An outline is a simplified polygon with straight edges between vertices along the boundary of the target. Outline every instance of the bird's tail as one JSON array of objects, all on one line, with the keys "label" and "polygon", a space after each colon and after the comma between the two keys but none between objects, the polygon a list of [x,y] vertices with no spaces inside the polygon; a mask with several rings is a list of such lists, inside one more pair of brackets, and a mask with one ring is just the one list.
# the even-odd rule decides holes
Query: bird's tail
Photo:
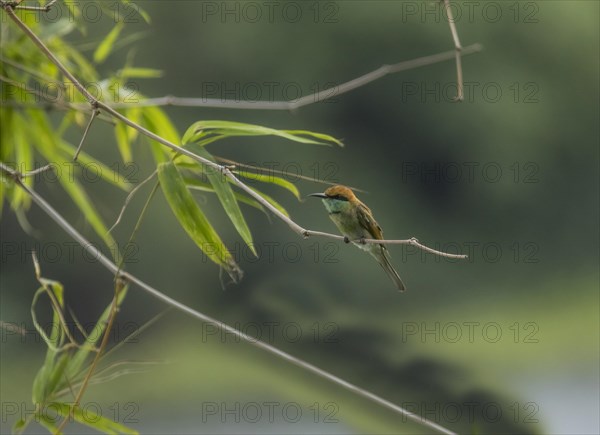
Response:
[{"label": "bird's tail", "polygon": [[400,292],[404,292],[406,289],[405,285],[397,272],[391,264],[389,255],[386,248],[382,245],[381,248],[375,256],[377,260],[391,280],[393,281]]}]

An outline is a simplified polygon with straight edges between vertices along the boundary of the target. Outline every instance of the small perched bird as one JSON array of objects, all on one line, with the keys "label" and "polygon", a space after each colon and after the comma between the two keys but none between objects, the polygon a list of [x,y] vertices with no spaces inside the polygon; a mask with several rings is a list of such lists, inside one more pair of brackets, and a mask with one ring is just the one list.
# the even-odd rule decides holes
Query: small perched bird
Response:
[{"label": "small perched bird", "polygon": [[329,188],[323,193],[315,193],[308,196],[321,198],[332,220],[345,237],[347,243],[351,241],[360,248],[370,253],[379,263],[400,291],[405,291],[406,287],[398,274],[391,264],[389,254],[384,244],[368,243],[360,242],[365,239],[384,239],[382,230],[373,217],[371,210],[357,198],[350,188],[340,185],[336,185]]}]

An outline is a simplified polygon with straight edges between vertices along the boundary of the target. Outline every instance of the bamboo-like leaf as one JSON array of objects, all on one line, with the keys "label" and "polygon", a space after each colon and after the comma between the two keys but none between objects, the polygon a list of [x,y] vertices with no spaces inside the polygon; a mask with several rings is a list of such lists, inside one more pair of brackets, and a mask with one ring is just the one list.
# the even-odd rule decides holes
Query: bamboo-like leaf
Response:
[{"label": "bamboo-like leaf", "polygon": [[[143,9],[139,6],[139,2],[134,2],[130,0],[120,0],[124,3],[123,4],[128,6],[128,8],[123,10],[129,14],[132,8],[133,9],[142,17],[147,24],[151,24],[151,18],[149,14]],[[123,18],[121,19],[125,18],[127,17],[121,17]]]},{"label": "bamboo-like leaf", "polygon": [[[190,177],[184,177],[184,180],[189,189],[201,191],[206,192],[215,193],[214,189],[210,183],[206,183],[201,181],[196,178]],[[263,212],[268,215],[263,205],[254,199],[246,195],[236,191],[233,192],[238,202],[244,203],[257,209]]]},{"label": "bamboo-like leaf", "polygon": [[69,418],[69,415],[72,415],[75,421],[79,423],[92,428],[102,433],[109,434],[138,434],[137,431],[126,426],[95,413],[89,409],[83,411],[81,407],[74,407],[70,404],[61,402],[53,402],[48,404],[48,407],[60,413],[63,418]]},{"label": "bamboo-like leaf", "polygon": [[[180,142],[180,136],[176,129],[169,119],[159,107],[144,107],[142,113],[142,120],[145,127],[154,133],[171,142],[177,144]],[[167,162],[170,158],[168,150],[161,144],[153,140],[149,139],[155,160],[157,164]]]},{"label": "bamboo-like leaf", "polygon": [[[252,235],[237,201],[232,188],[224,175],[215,171],[215,169],[203,165],[204,172],[214,189],[220,202],[239,234],[255,256],[257,255],[254,247]],[[201,157],[214,162],[214,158],[205,148],[191,144],[188,148]]]},{"label": "bamboo-like leaf", "polygon": [[236,283],[242,278],[242,272],[235,262],[232,256],[189,192],[181,175],[173,162],[159,164],[158,169],[159,181],[164,194],[173,212],[184,229],[201,250],[214,262],[224,268]]},{"label": "bamboo-like leaf", "polygon": [[[33,154],[31,145],[27,141],[25,137],[25,131],[30,128],[35,128],[35,126],[27,127],[23,117],[15,112],[12,118],[13,126],[11,139],[13,143],[15,154],[15,163],[17,171],[24,173],[33,169]],[[11,207],[15,210],[28,210],[32,198],[21,189],[15,189],[12,196]],[[22,180],[29,188],[33,187],[34,178],[28,177]]]},{"label": "bamboo-like leaf", "polygon": [[[90,354],[96,347],[102,336],[108,323],[109,318],[112,311],[112,300],[111,300],[94,326],[87,336],[85,341],[73,356],[66,370],[68,379],[74,379],[81,373],[81,369],[84,363]],[[119,308],[127,293],[128,287],[127,285],[120,289],[117,298],[117,309]]]},{"label": "bamboo-like leaf", "polygon": [[[42,286],[34,294],[31,306],[31,315],[34,326],[47,344],[47,349],[44,363],[37,373],[33,383],[32,394],[32,399],[34,403],[43,403],[52,391],[49,387],[54,376],[55,370],[55,361],[64,337],[64,332],[62,328],[60,316],[57,310],[62,310],[64,307],[63,286],[60,282],[40,277],[37,278]],[[41,294],[51,294],[58,306],[51,305],[53,310],[51,335],[48,337],[43,329],[39,324],[35,312],[35,307],[38,299]]]},{"label": "bamboo-like leaf", "polygon": [[[95,159],[84,151],[80,151],[78,158],[78,161],[82,164],[97,169],[99,176],[109,183],[127,192],[131,190],[131,184],[126,181],[123,175],[109,167],[100,161]],[[59,146],[65,159],[72,158],[77,148],[64,140],[59,141]]]},{"label": "bamboo-like leaf", "polygon": [[259,195],[264,199],[270,204],[287,217],[289,218],[290,217],[285,208],[275,200],[273,198],[257,189],[250,186],[249,187],[250,189]]},{"label": "bamboo-like leaf", "polygon": [[95,51],[93,55],[94,62],[101,63],[105,60],[112,50],[113,46],[124,26],[124,21],[119,21],[107,35],[99,45]]},{"label": "bamboo-like leaf", "polygon": [[[17,435],[21,434],[23,432],[27,425],[27,421],[25,419],[21,418],[20,417],[13,425],[12,430],[12,434]],[[51,432],[54,433],[56,432]]]},{"label": "bamboo-like leaf", "polygon": [[118,71],[117,74],[120,78],[159,78],[163,76],[163,72],[162,70],[147,68],[127,67]]},{"label": "bamboo-like leaf", "polygon": [[300,201],[300,193],[297,187],[292,183],[285,179],[281,177],[276,176],[272,174],[261,174],[259,173],[240,170],[241,171],[236,171],[240,176],[251,180],[255,180],[260,182],[269,183],[275,184],[286,189],[292,193]]},{"label": "bamboo-like leaf", "polygon": [[[102,239],[110,249],[115,246],[115,242],[112,236],[108,233],[108,229],[87,195],[85,191],[76,179],[70,177],[68,173],[64,173],[57,177],[62,186],[81,211],[94,230]],[[45,114],[38,110],[28,110],[28,113],[35,122],[37,127],[41,130],[42,135],[30,136],[29,139],[36,147],[38,151],[42,154],[47,161],[55,163],[60,168],[64,167],[60,163],[67,163],[61,155],[60,151],[57,145],[61,142],[61,138],[56,138],[47,118]],[[116,250],[111,250],[118,254]]]},{"label": "bamboo-like leaf", "polygon": [[117,257],[118,257],[118,252],[112,248],[116,245],[114,239],[108,232],[108,228],[105,224],[93,205],[84,188],[79,183],[77,180],[70,181],[64,177],[60,177],[61,184],[73,201],[78,207],[94,230]]},{"label": "bamboo-like leaf", "polygon": [[55,419],[48,416],[44,410],[42,412],[35,414],[35,419],[47,430],[52,434],[56,435],[60,435],[63,433],[58,432],[58,428],[56,424]]},{"label": "bamboo-like leaf", "polygon": [[292,141],[310,144],[327,145],[336,144],[343,147],[342,142],[335,138],[329,135],[300,130],[279,130],[261,126],[237,122],[215,120],[199,121],[191,125],[187,130],[183,137],[182,144],[193,142],[204,146],[210,143],[223,138],[235,136],[278,136]]},{"label": "bamboo-like leaf", "polygon": [[128,127],[122,122],[117,122],[114,129],[117,143],[119,151],[123,160],[123,162],[128,163],[132,161],[132,155],[131,151],[129,138],[127,132]]}]

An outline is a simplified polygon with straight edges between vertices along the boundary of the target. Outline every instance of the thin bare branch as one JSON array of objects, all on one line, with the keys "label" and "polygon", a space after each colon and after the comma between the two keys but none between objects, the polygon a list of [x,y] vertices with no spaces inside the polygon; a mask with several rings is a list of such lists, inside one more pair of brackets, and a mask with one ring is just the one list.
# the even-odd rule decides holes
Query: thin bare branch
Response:
[{"label": "thin bare branch", "polygon": [[[218,156],[213,157],[218,161],[234,167],[233,172],[243,177],[245,177],[237,167],[255,171],[259,174],[276,174],[285,177],[292,177],[296,179],[300,179],[313,182],[332,186],[338,183],[318,179],[311,177],[295,173],[293,175],[280,170],[276,170],[272,168],[268,168],[246,164]],[[354,191],[365,192],[364,190],[352,186],[348,186]],[[254,173],[248,172],[246,178],[251,177]]]},{"label": "thin bare branch", "polygon": [[27,173],[22,174],[22,178],[25,178],[37,175],[44,172],[48,170],[53,170],[53,166],[52,164],[48,164],[48,165],[43,166],[34,170],[26,172]]},{"label": "thin bare branch", "polygon": [[[18,88],[26,92],[37,96],[46,101],[44,102],[19,102],[10,100],[8,101],[3,101],[2,105],[10,105],[16,107],[46,109],[53,108],[59,110],[74,110],[91,114],[95,110],[87,103],[82,104],[78,103],[73,103],[53,95],[48,95],[45,93],[27,86],[23,83],[20,83],[2,75],[0,75],[0,80]],[[102,114],[101,113],[97,118],[114,126],[116,123],[113,119]]]},{"label": "thin bare branch", "polygon": [[99,111],[97,110],[93,110],[88,123],[85,129],[79,144],[74,154],[73,161],[77,161],[77,159],[79,155],[89,131],[94,120],[99,113]]},{"label": "thin bare branch", "polygon": [[462,56],[466,54],[466,48],[462,48],[456,27],[451,5],[449,0],[443,0],[444,5],[455,48],[454,52],[455,54],[457,74],[457,95],[455,98],[456,101],[464,101],[464,86],[462,66]]},{"label": "thin bare branch", "polygon": [[255,338],[196,310],[166,295],[130,273],[123,271],[119,272],[119,267],[110,260],[97,248],[84,237],[62,216],[36,192],[23,183],[19,173],[0,162],[0,170],[13,178],[16,184],[28,194],[37,205],[71,237],[81,245],[88,253],[113,274],[119,273],[119,277],[134,284],[161,301],[174,308],[197,319],[210,324],[222,331],[247,342],[320,377],[328,380],[371,401],[387,408],[417,423],[425,426],[439,433],[454,435],[453,432],[441,426],[368,391],[294,356]]},{"label": "thin bare branch", "polygon": [[[143,99],[135,103],[116,102],[108,104],[113,108],[122,108],[131,107],[134,103],[137,107],[152,106],[209,107],[214,108],[251,110],[285,110],[292,111],[313,104],[326,101],[361,87],[386,76],[408,70],[438,63],[456,58],[460,63],[459,51],[464,56],[480,52],[483,48],[481,44],[472,44],[458,51],[454,50],[388,65],[384,65],[377,69],[347,82],[317,92],[300,98],[294,101],[237,101],[214,98],[196,98],[169,96],[154,98]],[[460,77],[460,89],[462,92],[462,69],[459,69]]]},{"label": "thin bare branch", "polygon": [[127,207],[135,194],[138,190],[155,176],[156,176],[159,170],[155,170],[153,173],[133,188],[129,193],[125,200],[125,201],[117,218],[113,225],[109,228],[108,233],[112,232],[112,231],[120,222],[122,218]]},{"label": "thin bare branch", "polygon": [[22,5],[20,4],[22,0],[17,0],[19,1],[7,2],[6,1],[6,5],[14,7],[12,9],[45,12],[49,12],[51,8],[56,2],[58,0],[51,0],[46,4],[42,6],[36,6]]}]

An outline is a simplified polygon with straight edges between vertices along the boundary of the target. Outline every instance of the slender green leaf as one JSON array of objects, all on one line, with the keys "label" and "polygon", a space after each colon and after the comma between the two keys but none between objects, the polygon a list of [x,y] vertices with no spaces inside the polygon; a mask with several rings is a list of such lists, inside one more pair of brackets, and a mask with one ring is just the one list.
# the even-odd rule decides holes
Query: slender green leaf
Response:
[{"label": "slender green leaf", "polygon": [[[131,190],[131,183],[127,182],[124,176],[88,154],[81,150],[78,158],[78,162],[86,166],[96,173],[107,182],[127,192]],[[64,140],[59,141],[59,146],[65,159],[72,159],[77,148]]]},{"label": "slender green leaf", "polygon": [[47,405],[48,407],[59,412],[63,418],[67,418],[71,414],[76,422],[92,428],[106,434],[138,434],[137,431],[117,422],[115,422],[99,414],[97,414],[87,408],[75,407],[70,404],[61,402],[53,402]]},{"label": "slender green leaf", "polygon": [[[62,310],[64,308],[63,287],[60,282],[38,277],[41,286],[34,295],[31,306],[31,315],[34,326],[47,345],[46,357],[44,363],[37,373],[33,383],[32,394],[32,399],[34,403],[43,403],[52,392],[50,387],[55,369],[55,360],[63,341],[64,336],[64,332],[61,325],[58,309]],[[38,299],[41,294],[48,294],[52,294],[58,305],[58,308],[51,304],[53,312],[51,332],[49,338],[37,320],[35,309]]]},{"label": "slender green leaf", "polygon": [[62,352],[57,358],[57,360],[54,365],[48,376],[46,388],[47,394],[46,398],[51,395],[54,394],[61,384],[65,384],[68,378],[65,378],[65,370],[67,367],[70,360],[70,356],[67,352]]},{"label": "slender green leaf", "polygon": [[204,146],[210,143],[223,138],[235,136],[276,136],[297,142],[311,144],[327,145],[336,144],[343,147],[342,142],[331,136],[324,134],[300,130],[279,130],[261,126],[236,122],[215,120],[199,121],[191,125],[187,130],[183,137],[182,144],[193,142]]},{"label": "slender green leaf", "polygon": [[[13,124],[14,128],[12,132],[12,139],[15,152],[15,162],[17,171],[24,173],[33,169],[33,155],[32,146],[26,141],[25,132],[29,127],[35,129],[35,126],[27,127],[24,118],[15,112],[13,118]],[[31,202],[31,197],[21,188],[15,190],[12,197],[11,206],[14,210],[27,210]],[[34,177],[26,177],[23,181],[29,188],[33,187]]]},{"label": "slender green leaf", "polygon": [[[74,379],[81,374],[81,369],[84,363],[90,354],[96,347],[102,336],[108,323],[109,318],[112,310],[112,300],[111,300],[94,326],[87,336],[85,341],[73,356],[66,370],[67,372],[67,378]],[[127,293],[128,286],[124,286],[117,295],[117,309],[120,307]]]},{"label": "slender green leaf", "polygon": [[[144,107],[142,113],[142,120],[145,127],[154,133],[175,144],[180,144],[180,136],[176,129],[164,112],[158,107]],[[167,162],[170,158],[171,155],[168,149],[163,145],[153,140],[148,139],[151,144],[154,157],[157,164]]]},{"label": "slender green leaf", "polygon": [[27,426],[27,422],[24,418],[19,418],[13,425],[12,430],[12,434],[17,435],[22,433],[26,427]]},{"label": "slender green leaf", "polygon": [[[215,193],[214,189],[210,183],[206,183],[196,178],[192,177],[184,177],[184,180],[189,189],[201,191],[206,192]],[[234,191],[234,194],[238,202],[240,202],[251,206],[263,212],[268,215],[263,205],[251,197],[246,195],[239,192]]]},{"label": "slender green leaf", "polygon": [[108,233],[108,229],[83,188],[76,179],[70,176],[69,169],[70,161],[66,161],[61,155],[57,146],[62,140],[56,137],[45,114],[39,110],[28,110],[29,115],[36,124],[42,131],[42,135],[29,138],[46,160],[55,164],[57,168],[64,172],[57,176],[60,183],[71,198],[81,211],[94,230],[102,239],[109,248],[115,246],[115,242],[112,236]]},{"label": "slender green leaf", "polygon": [[159,78],[163,76],[163,72],[162,70],[147,68],[127,67],[118,71],[117,74],[120,78]]},{"label": "slender green leaf", "polygon": [[276,176],[272,174],[260,174],[260,173],[244,171],[236,171],[240,176],[251,180],[255,180],[260,182],[269,183],[275,184],[286,189],[292,193],[300,201],[300,193],[297,187],[292,183],[288,181],[281,177]]},{"label": "slender green leaf", "polygon": [[99,45],[95,51],[93,55],[94,62],[101,63],[105,60],[112,50],[113,46],[124,26],[124,21],[119,21],[111,31],[107,35]]},{"label": "slender green leaf", "polygon": [[[213,168],[203,165],[204,173],[212,185],[219,200],[225,211],[238,232],[251,251],[256,257],[256,251],[254,247],[252,235],[237,201],[231,185],[223,174],[218,172]],[[201,157],[214,162],[214,158],[205,148],[191,144],[188,148]]]},{"label": "slender green leaf", "polygon": [[139,6],[139,2],[135,1],[127,0],[122,0],[123,4],[127,6],[128,7],[123,9],[128,15],[133,8],[144,20],[147,24],[151,24],[151,18],[149,14],[143,9]]},{"label": "slender green leaf", "polygon": [[249,188],[258,194],[270,204],[278,210],[287,217],[289,218],[289,215],[284,207],[271,197],[255,188],[249,186]]},{"label": "slender green leaf", "polygon": [[231,254],[224,245],[219,236],[207,219],[195,201],[187,188],[181,175],[173,162],[159,164],[158,171],[160,184],[164,194],[173,212],[182,226],[191,238],[208,257],[217,264],[224,267],[235,283],[242,278],[242,272],[235,262]]},{"label": "slender green leaf", "polygon": [[[46,411],[42,411],[42,412],[35,414],[35,419],[45,428],[52,434],[56,434],[60,435],[63,433],[58,432],[58,427],[56,424],[56,418],[53,416],[52,418],[48,416]],[[61,412],[60,415],[64,417]]]},{"label": "slender green leaf", "polygon": [[122,122],[117,122],[114,129],[117,143],[119,151],[124,162],[128,163],[132,161],[132,155],[131,151],[129,138],[127,132],[128,127]]}]

